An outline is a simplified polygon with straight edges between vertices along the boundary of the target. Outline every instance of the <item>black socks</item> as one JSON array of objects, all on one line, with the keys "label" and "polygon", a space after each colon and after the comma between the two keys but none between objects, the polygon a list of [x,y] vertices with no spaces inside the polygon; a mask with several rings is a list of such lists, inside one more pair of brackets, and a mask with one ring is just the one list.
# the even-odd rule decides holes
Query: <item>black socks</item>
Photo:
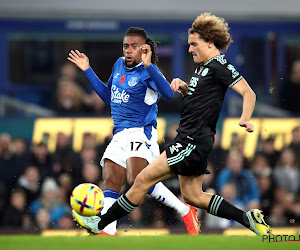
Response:
[{"label": "black socks", "polygon": [[238,222],[248,228],[250,227],[249,221],[247,217],[245,212],[239,209],[231,204],[222,197],[217,195],[213,195],[211,199],[208,207],[207,212],[213,215],[231,220],[234,220]]}]

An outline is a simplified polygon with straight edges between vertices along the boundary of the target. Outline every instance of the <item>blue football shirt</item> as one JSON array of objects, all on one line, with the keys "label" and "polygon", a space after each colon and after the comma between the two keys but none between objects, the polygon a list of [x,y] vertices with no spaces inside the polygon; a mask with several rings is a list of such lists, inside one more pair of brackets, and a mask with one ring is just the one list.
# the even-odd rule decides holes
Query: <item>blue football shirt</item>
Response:
[{"label": "blue football shirt", "polygon": [[[157,103],[159,99],[159,94],[156,86],[143,64],[142,62],[133,68],[127,68],[124,63],[125,61],[124,57],[120,57],[114,65],[111,76],[108,82],[108,87],[111,91],[111,113],[114,123],[114,128],[113,132],[114,134],[126,128],[141,127],[151,126],[157,127]],[[161,74],[160,70],[155,65],[155,69]],[[148,138],[150,139],[150,133],[145,132]],[[151,130],[147,132],[151,132]]]}]

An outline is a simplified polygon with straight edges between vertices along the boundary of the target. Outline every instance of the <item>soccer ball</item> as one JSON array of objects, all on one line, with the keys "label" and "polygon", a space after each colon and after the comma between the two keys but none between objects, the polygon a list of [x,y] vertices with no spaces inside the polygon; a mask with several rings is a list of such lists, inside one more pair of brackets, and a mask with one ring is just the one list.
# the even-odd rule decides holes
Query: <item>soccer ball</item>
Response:
[{"label": "soccer ball", "polygon": [[104,200],[104,196],[102,190],[97,186],[93,184],[89,183],[83,183],[74,188],[74,189],[70,198],[70,203],[72,208],[79,214],[85,216],[93,216],[99,214],[103,206]]}]

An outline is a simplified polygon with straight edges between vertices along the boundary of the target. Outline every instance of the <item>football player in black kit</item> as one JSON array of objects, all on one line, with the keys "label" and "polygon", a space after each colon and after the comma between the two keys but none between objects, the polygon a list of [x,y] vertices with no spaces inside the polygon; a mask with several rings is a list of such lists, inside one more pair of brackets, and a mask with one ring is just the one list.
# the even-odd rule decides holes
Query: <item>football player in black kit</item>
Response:
[{"label": "football player in black kit", "polygon": [[236,221],[248,228],[258,235],[270,234],[272,229],[264,222],[262,211],[255,209],[246,212],[239,209],[228,202],[221,196],[209,194],[202,191],[202,185],[204,174],[209,174],[207,167],[207,157],[213,146],[216,125],[226,91],[229,87],[243,97],[243,109],[238,126],[244,127],[246,131],[250,133],[254,131],[254,126],[249,122],[255,105],[256,96],[245,80],[226,59],[220,52],[226,51],[232,40],[228,30],[228,23],[223,19],[208,13],[203,13],[195,19],[188,33],[189,51],[192,55],[194,61],[197,65],[189,84],[177,78],[172,81],[171,88],[183,95],[183,107],[177,137],[169,144],[165,146],[165,151],[138,175],[133,185],[126,194],[121,196],[108,211],[105,215],[101,216],[84,217],[73,211],[73,215],[79,224],[93,233],[99,233],[109,223],[133,211],[142,201],[150,188],[159,181],[163,181],[177,174],[179,178],[182,196],[186,202],[196,207],[203,209],[216,216]]}]

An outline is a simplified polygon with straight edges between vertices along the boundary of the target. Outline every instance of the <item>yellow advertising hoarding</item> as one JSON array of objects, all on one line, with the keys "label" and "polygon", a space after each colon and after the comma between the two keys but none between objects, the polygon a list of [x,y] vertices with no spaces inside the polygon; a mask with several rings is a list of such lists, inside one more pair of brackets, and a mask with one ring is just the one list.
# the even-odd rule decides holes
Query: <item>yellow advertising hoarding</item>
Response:
[{"label": "yellow advertising hoarding", "polygon": [[[230,149],[234,141],[240,139],[244,140],[245,145],[245,149],[244,153],[246,157],[251,158],[254,156],[259,147],[258,143],[262,140],[266,139],[271,136],[275,139],[275,147],[278,151],[290,144],[292,137],[292,129],[300,125],[300,119],[294,118],[282,118],[250,119],[256,130],[252,133],[247,133],[244,129],[238,126],[239,118],[229,118],[224,120],[221,141],[222,141],[221,146],[225,149]],[[112,132],[113,126],[113,120],[110,118],[40,118],[35,120],[33,135],[33,143],[38,143],[44,140],[48,145],[49,152],[55,152],[57,135],[60,131],[73,138],[73,150],[77,152],[81,150],[83,142],[84,133],[91,133],[99,144],[103,143],[105,138]],[[164,118],[158,118],[158,141],[162,142],[164,138],[167,123]]]},{"label": "yellow advertising hoarding", "polygon": [[244,140],[245,146],[244,153],[247,158],[252,158],[255,154],[256,150],[259,149],[259,139],[264,140],[270,137],[274,137],[275,149],[280,150],[284,147],[290,145],[292,138],[292,131],[295,127],[300,126],[300,119],[294,118],[279,118],[251,119],[251,122],[254,126],[255,131],[252,133],[245,132],[244,128],[240,128],[238,125],[239,121],[239,118],[229,118],[224,120],[222,133],[221,146],[225,149],[230,149],[234,136],[240,139]]}]

